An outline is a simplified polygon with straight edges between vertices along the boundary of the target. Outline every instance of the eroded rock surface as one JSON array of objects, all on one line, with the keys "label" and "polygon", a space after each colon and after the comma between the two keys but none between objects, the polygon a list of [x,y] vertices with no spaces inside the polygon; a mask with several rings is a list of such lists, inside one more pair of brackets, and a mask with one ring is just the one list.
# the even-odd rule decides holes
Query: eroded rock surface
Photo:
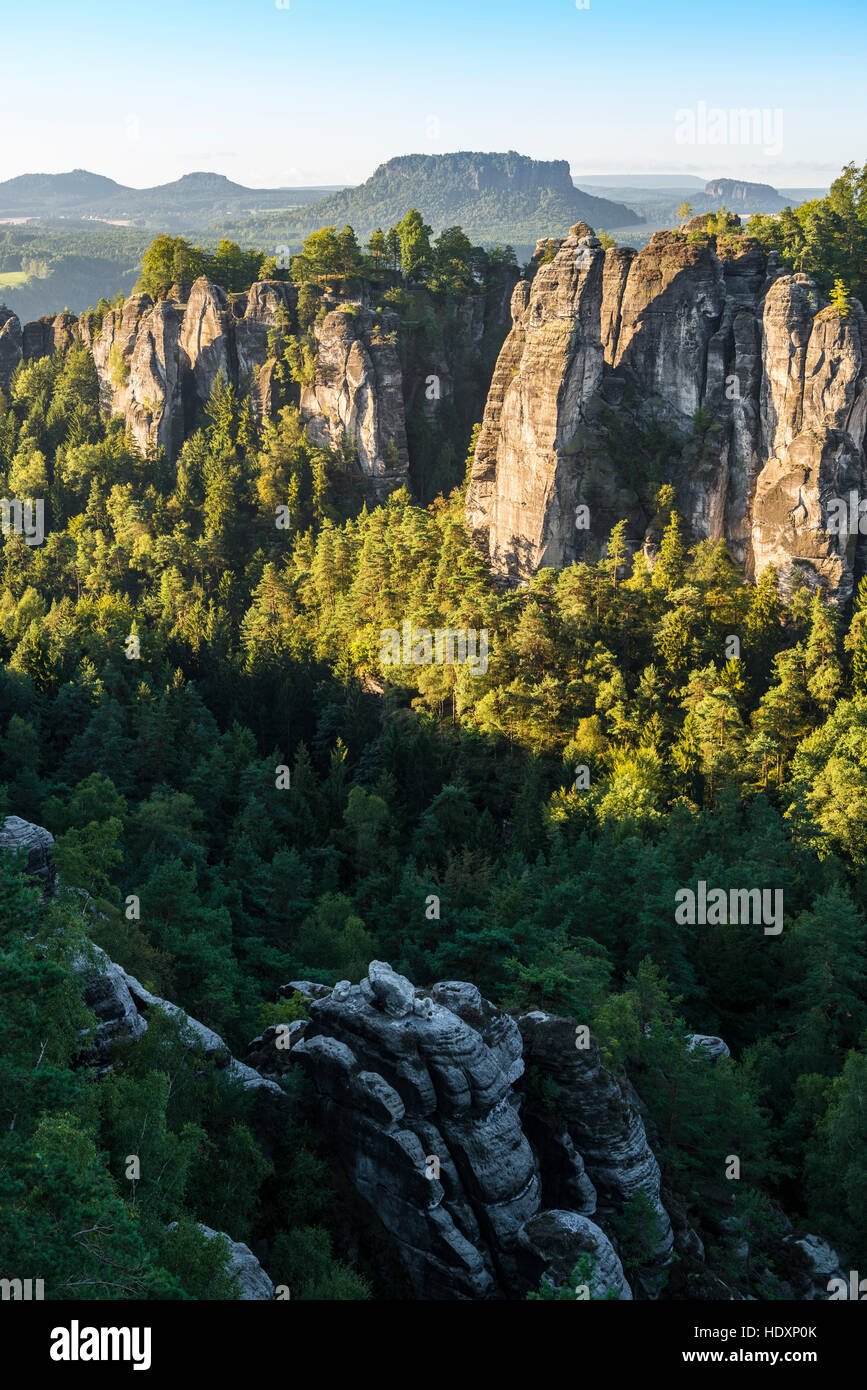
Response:
[{"label": "eroded rock surface", "polygon": [[[526,1065],[535,1067],[541,1077],[554,1084],[556,1098],[553,1109],[559,1134],[550,1131],[545,1149],[551,1161],[543,1167],[543,1175],[559,1188],[589,1191],[588,1182],[595,1192],[595,1206],[583,1208],[607,1220],[619,1214],[638,1191],[644,1193],[657,1217],[659,1233],[654,1254],[665,1257],[672,1248],[671,1222],[660,1199],[660,1175],[658,1163],[647,1141],[643,1120],[627,1084],[602,1066],[598,1046],[592,1036],[587,1047],[577,1047],[575,1022],[536,1010],[518,1019]],[[538,1133],[548,1114],[541,1106],[528,1104],[528,1124]]]},{"label": "eroded rock surface", "polygon": [[401,367],[393,339],[398,326],[398,317],[392,310],[376,315],[359,304],[333,308],[314,329],[317,345],[314,381],[301,392],[300,411],[308,426],[308,436],[320,444],[340,451],[347,439],[354,450],[360,475],[373,484],[377,495],[383,496],[404,481],[409,470]]},{"label": "eroded rock surface", "polygon": [[0,304],[0,391],[8,392],[13,373],[22,360],[23,350],[23,336],[20,322],[16,315]]},{"label": "eroded rock surface", "polygon": [[[602,247],[590,228],[578,223],[559,244],[556,256],[517,285],[512,300],[513,325],[495,369],[467,495],[467,521],[496,573],[524,581],[540,567],[599,557],[613,524],[626,517],[633,549],[645,543],[653,514],[649,439],[669,441],[663,467],[696,539],[723,539],[751,577],[773,563],[785,581],[796,568],[813,588],[820,584],[841,602],[849,598],[865,539],[829,524],[829,502],[834,496],[867,495],[864,437],[867,412],[867,315],[855,300],[846,311],[822,306],[818,289],[806,275],[789,275],[750,238],[690,240],[676,232],[657,232],[642,252]],[[575,525],[579,504],[590,508],[590,530]]]},{"label": "eroded rock surface", "polygon": [[[594,1259],[601,1290],[614,1289],[621,1299],[632,1296],[610,1236],[592,1215],[596,1193],[575,1168],[576,1191],[583,1194],[582,1210],[543,1205],[544,1174],[521,1117],[525,1043],[519,1022],[484,1000],[474,985],[445,981],[423,991],[382,962],[373,962],[360,985],[342,982],[327,996],[309,1001],[310,1020],[290,1055],[314,1080],[322,1125],[352,1180],[395,1238],[416,1297],[474,1299],[520,1296],[545,1274],[559,1284],[585,1253]],[[611,1079],[612,1092],[602,1089],[611,1112],[618,1106],[623,1115],[619,1127],[610,1113],[607,1135],[630,1134],[629,1167],[626,1142],[597,1172],[606,1177],[611,1204],[646,1181],[658,1200],[658,1169],[646,1146],[641,1121]],[[551,1019],[569,1029],[574,1039],[574,1023]]]},{"label": "eroded rock surface", "polygon": [[177,284],[167,298],[154,303],[147,294],[133,295],[122,306],[107,313],[92,348],[99,381],[102,404],[113,414],[122,414],[137,445],[146,453],[162,447],[174,459],[186,435],[197,425],[219,375],[251,397],[257,410],[273,415],[274,403],[266,378],[258,385],[257,374],[268,362],[268,333],[277,326],[282,312],[290,324],[296,297],[293,287],[278,281],[257,282],[246,295],[231,300],[223,289],[202,276],[189,287]]},{"label": "eroded rock surface", "polygon": [[237,1242],[223,1232],[218,1232],[200,1222],[199,1229],[207,1239],[212,1240],[221,1235],[228,1241],[229,1247],[228,1269],[236,1277],[240,1290],[241,1301],[272,1301],[275,1296],[274,1284],[248,1246],[241,1242]]},{"label": "eroded rock surface", "polygon": [[27,871],[40,885],[45,897],[52,896],[56,887],[56,872],[54,860],[55,839],[47,829],[24,820],[16,816],[7,816],[0,827],[0,849],[15,853],[27,853]]}]

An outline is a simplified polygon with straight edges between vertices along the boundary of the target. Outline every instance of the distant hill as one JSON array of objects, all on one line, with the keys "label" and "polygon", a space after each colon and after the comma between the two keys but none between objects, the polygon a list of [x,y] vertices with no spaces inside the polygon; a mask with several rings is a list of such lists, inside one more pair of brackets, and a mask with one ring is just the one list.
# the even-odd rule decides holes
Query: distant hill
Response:
[{"label": "distant hill", "polygon": [[157,230],[195,231],[222,219],[243,217],[253,213],[310,204],[332,192],[338,187],[278,189],[251,189],[212,172],[192,172],[175,181],[152,188],[134,189],[82,169],[61,175],[28,174],[0,183],[0,219],[17,217],[46,218],[71,217],[105,221],[123,221]]},{"label": "distant hill", "polygon": [[[446,227],[459,224],[474,243],[489,244],[497,242],[532,247],[539,238],[550,235],[562,236],[569,226],[582,219],[598,229],[614,225],[624,226],[642,221],[632,208],[574,187],[566,160],[538,161],[511,151],[504,153],[463,152],[440,155],[405,155],[381,164],[364,184],[333,194],[312,206],[280,217],[257,217],[244,227],[245,235],[261,245],[284,241],[291,246],[310,231],[324,225],[351,225],[363,241],[379,226],[386,230],[397,223],[412,206],[417,208],[436,234]],[[228,235],[238,235],[238,226],[227,227]]]},{"label": "distant hill", "polygon": [[643,174],[625,175],[619,174],[573,175],[573,182],[577,188],[596,187],[608,189],[613,187],[622,188],[673,190],[702,190],[705,182],[697,176],[686,174],[671,174],[665,175]]},{"label": "distant hill", "polygon": [[729,210],[737,212],[745,210],[751,213],[770,213],[780,211],[789,204],[785,198],[774,188],[767,184],[735,180],[727,178],[720,178],[707,182],[704,191],[705,195],[716,203],[725,205]]},{"label": "distant hill", "polygon": [[78,212],[102,203],[116,195],[131,191],[111,179],[82,170],[75,170],[62,174],[25,174],[0,183],[0,217],[51,215],[60,212]]}]

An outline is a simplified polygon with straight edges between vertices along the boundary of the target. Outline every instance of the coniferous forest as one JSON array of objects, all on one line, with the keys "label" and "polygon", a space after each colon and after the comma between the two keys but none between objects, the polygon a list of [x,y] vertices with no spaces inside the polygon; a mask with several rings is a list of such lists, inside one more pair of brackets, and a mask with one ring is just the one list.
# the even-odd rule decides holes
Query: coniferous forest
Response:
[{"label": "coniferous forest", "polygon": [[[582,223],[541,238],[530,261],[451,226],[434,235],[423,207],[363,239],[350,227],[322,226],[296,252],[165,232],[149,241],[130,290],[78,314],[24,325],[0,304],[0,1282],[39,1278],[48,1302],[558,1300],[751,1303],[827,1298],[835,1279],[867,1268],[867,566],[861,535],[867,372],[867,168],[848,163],[823,197],[747,220],[720,209],[655,233],[639,254]],[[666,319],[722,382],[687,408],[689,367],[666,347]],[[784,396],[775,383],[797,357],[801,396],[783,439]],[[552,1253],[542,1226],[553,1214],[575,1238]],[[832,525],[837,496],[856,509],[842,541]],[[644,297],[624,350],[634,276]],[[533,1177],[508,1183],[520,1147]],[[40,536],[15,522],[38,506]]]}]

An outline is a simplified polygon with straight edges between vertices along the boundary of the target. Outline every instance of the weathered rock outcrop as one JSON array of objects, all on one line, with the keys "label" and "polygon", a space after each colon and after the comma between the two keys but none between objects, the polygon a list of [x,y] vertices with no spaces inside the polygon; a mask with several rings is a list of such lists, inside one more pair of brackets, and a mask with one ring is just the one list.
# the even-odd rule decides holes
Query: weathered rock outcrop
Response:
[{"label": "weathered rock outcrop", "polygon": [[[240,1291],[240,1301],[273,1301],[275,1297],[275,1288],[272,1281],[248,1246],[241,1242],[237,1242],[224,1232],[219,1232],[202,1223],[198,1223],[198,1229],[209,1241],[222,1236],[229,1244],[229,1252],[226,1267],[236,1278]],[[172,1231],[178,1223],[171,1223],[167,1229]]]},{"label": "weathered rock outcrop", "polygon": [[[517,1020],[495,1008],[469,983],[445,982],[420,990],[385,964],[373,961],[361,985],[338,984],[329,994],[309,1002],[310,1020],[290,1054],[313,1078],[322,1126],[353,1181],[394,1237],[417,1297],[470,1299],[520,1296],[544,1275],[561,1284],[584,1253],[593,1257],[599,1290],[613,1289],[626,1299],[632,1296],[605,1221],[639,1189],[647,1193],[660,1217],[659,1255],[664,1259],[671,1246],[670,1224],[659,1200],[659,1169],[648,1147],[641,1119],[619,1082],[602,1068],[595,1049],[582,1058],[574,1048],[575,1024],[540,1013]],[[531,1142],[543,1134],[526,1101],[527,1121],[522,1120],[524,1061],[528,1055],[560,1079],[566,1143]]]},{"label": "weathered rock outcrop", "polygon": [[39,883],[45,897],[53,896],[56,886],[56,872],[54,860],[55,840],[48,830],[15,816],[7,816],[0,827],[0,850],[18,854],[26,851],[27,859],[26,864],[27,872]]},{"label": "weathered rock outcrop", "polygon": [[712,1062],[731,1056],[730,1050],[724,1040],[717,1036],[698,1034],[694,1034],[689,1036],[688,1045],[691,1051],[700,1049],[707,1054]]},{"label": "weathered rock outcrop", "polygon": [[15,314],[0,304],[0,391],[7,392],[14,372],[22,359],[23,347],[23,337],[20,322]]},{"label": "weathered rock outcrop", "polygon": [[544,1195],[548,1201],[547,1180],[556,1193],[583,1190],[589,1199],[588,1183],[596,1196],[591,1207],[583,1206],[602,1221],[619,1214],[639,1190],[646,1196],[657,1217],[659,1232],[654,1255],[664,1257],[670,1252],[673,1240],[670,1221],[660,1199],[660,1171],[647,1140],[643,1120],[630,1094],[629,1088],[602,1065],[597,1044],[591,1037],[586,1048],[576,1046],[576,1023],[535,1010],[519,1019],[525,1063],[536,1068],[541,1077],[554,1083],[557,1100],[552,1112],[528,1105],[528,1129],[550,1161],[542,1166]]},{"label": "weathered rock outcrop", "polygon": [[[182,1024],[190,1045],[216,1061],[219,1067],[262,1102],[261,1111],[276,1107],[281,1115],[287,1097],[280,1086],[264,1077],[252,1067],[236,1059],[220,1036],[170,1001],[155,996],[96,945],[90,942],[71,964],[84,981],[84,1001],[99,1021],[86,1059],[105,1066],[112,1043],[123,1038],[137,1039],[148,1029],[147,1015],[154,1008],[159,1008]],[[55,840],[48,830],[15,816],[8,816],[0,826],[0,851],[27,854],[26,870],[43,889],[43,896],[48,899],[57,892],[57,876],[54,858]]]},{"label": "weathered rock outcrop", "polygon": [[109,311],[93,344],[93,354],[99,380],[101,403],[111,414],[123,414],[129,432],[144,454],[163,447],[171,458],[179,451],[183,438],[182,388],[179,337],[184,317],[181,307],[171,299],[154,304],[148,295],[135,295],[126,301],[122,309]]},{"label": "weathered rock outcrop", "polygon": [[393,340],[398,324],[398,315],[390,310],[377,315],[360,305],[345,305],[331,310],[314,330],[317,345],[314,381],[302,390],[300,408],[308,427],[308,436],[321,445],[339,450],[347,438],[353,446],[362,477],[370,481],[381,498],[407,478],[408,460],[401,366]]},{"label": "weathered rock outcrop", "polygon": [[[185,300],[169,297],[154,303],[147,294],[130,296],[122,308],[109,311],[92,346],[103,404],[112,414],[122,414],[136,442],[144,452],[163,447],[171,458],[177,456],[186,434],[197,424],[219,374],[244,393],[252,390],[257,371],[266,364],[268,333],[277,326],[281,309],[291,321],[296,295],[292,286],[276,281],[255,283],[247,295],[230,300],[225,291],[202,276],[193,283]],[[253,391],[254,408],[273,410],[271,396]],[[172,289],[182,295],[187,287],[179,284]]]},{"label": "weathered rock outcrop", "polygon": [[104,1067],[108,1062],[111,1044],[122,1038],[138,1039],[147,1029],[149,1015],[155,1007],[179,1021],[189,1045],[215,1061],[216,1065],[256,1099],[255,1119],[260,1139],[280,1123],[285,1116],[286,1095],[280,1086],[233,1056],[222,1037],[170,1001],[155,996],[108,956],[101,948],[91,944],[74,962],[74,967],[85,979],[84,1001],[100,1021],[87,1058]]},{"label": "weathered rock outcrop", "polygon": [[[831,499],[867,491],[864,439],[867,419],[867,315],[856,301],[847,311],[821,307],[817,288],[804,274],[789,275],[750,238],[689,238],[677,232],[658,232],[638,255],[626,248],[604,249],[588,227],[579,223],[560,244],[554,258],[517,285],[512,302],[513,326],[494,372],[467,497],[467,520],[497,574],[524,580],[540,567],[601,555],[611,527],[625,516],[633,548],[645,542],[653,515],[649,439],[667,437],[665,468],[696,538],[723,539],[751,577],[772,563],[786,576],[796,568],[812,586],[823,584],[840,602],[848,599],[865,541],[829,524]],[[590,531],[576,527],[576,506],[589,507]]]}]

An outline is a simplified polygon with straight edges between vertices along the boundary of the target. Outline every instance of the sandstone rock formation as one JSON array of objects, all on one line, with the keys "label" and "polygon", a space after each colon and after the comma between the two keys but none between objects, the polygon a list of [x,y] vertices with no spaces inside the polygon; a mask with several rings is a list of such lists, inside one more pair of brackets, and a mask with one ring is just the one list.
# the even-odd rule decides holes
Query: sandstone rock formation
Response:
[{"label": "sandstone rock formation", "polygon": [[508,299],[518,271],[504,263],[489,275],[486,289],[444,309],[435,334],[408,332],[399,354],[400,315],[387,305],[374,308],[367,298],[347,300],[326,289],[322,301],[324,312],[310,330],[316,355],[312,379],[300,388],[284,383],[268,339],[274,330],[297,333],[297,287],[282,281],[256,281],[245,294],[229,294],[205,277],[176,283],[155,303],[148,294],[135,294],[106,312],[99,325],[92,314],[46,317],[21,326],[17,317],[0,305],[0,390],[7,390],[16,366],[64,350],[77,339],[91,350],[97,372],[101,405],[106,412],[123,418],[131,438],[146,456],[163,448],[170,460],[176,459],[187,436],[202,423],[204,409],[219,374],[249,401],[259,423],[276,419],[281,406],[296,400],[311,442],[338,451],[345,466],[378,502],[406,482],[409,470],[408,421],[420,414],[432,423],[443,409],[449,410],[447,433],[455,420],[475,419],[489,382],[491,344],[502,341],[508,321]]},{"label": "sandstone rock formation", "polygon": [[[446,981],[420,990],[384,963],[373,961],[360,986],[342,982],[309,1004],[310,1021],[290,1055],[313,1079],[322,1126],[353,1181],[395,1239],[417,1297],[470,1299],[520,1296],[544,1275],[562,1284],[583,1254],[594,1259],[599,1292],[614,1288],[622,1300],[632,1296],[606,1222],[639,1188],[648,1195],[660,1220],[659,1258],[665,1260],[671,1247],[671,1226],[659,1199],[659,1169],[647,1143],[641,1118],[619,1081],[601,1067],[595,1044],[585,1055],[575,1051],[575,1024],[540,1012],[517,1020],[485,1001],[474,985]],[[561,1099],[549,1135],[520,1087],[527,1059],[559,1081]]]},{"label": "sandstone rock formation", "polygon": [[[185,301],[170,296],[154,304],[148,295],[132,295],[121,308],[107,313],[92,348],[100,384],[102,404],[113,414],[123,414],[129,431],[144,453],[161,447],[174,459],[187,433],[196,426],[219,374],[243,393],[251,392],[257,370],[266,363],[268,332],[277,325],[281,309],[291,318],[296,298],[293,286],[277,281],[255,283],[247,294],[230,300],[226,293],[203,276],[194,282]],[[274,407],[269,396],[253,393],[254,405],[271,411]],[[173,289],[182,295],[187,287],[180,284]]]},{"label": "sandstone rock formation", "polygon": [[542,1161],[543,1187],[550,1182],[554,1194],[581,1190],[588,1202],[592,1185],[594,1200],[588,1210],[602,1220],[618,1215],[638,1191],[643,1192],[657,1216],[659,1232],[654,1255],[666,1257],[673,1246],[671,1223],[660,1199],[660,1169],[647,1141],[643,1121],[627,1086],[602,1065],[597,1044],[591,1037],[588,1048],[576,1047],[576,1023],[537,1010],[519,1018],[524,1060],[556,1087],[556,1103],[552,1112],[528,1105],[528,1130],[537,1140]]},{"label": "sandstone rock formation", "polygon": [[[278,1084],[260,1075],[253,1067],[235,1059],[221,1037],[175,1004],[154,995],[95,944],[89,943],[71,964],[84,981],[84,1000],[99,1021],[87,1058],[101,1065],[107,1063],[110,1046],[120,1038],[138,1039],[147,1029],[147,1015],[154,1008],[161,1009],[181,1023],[191,1045],[210,1057],[246,1090],[281,1110],[287,1097]],[[26,870],[40,885],[46,898],[57,892],[57,877],[54,859],[55,838],[46,829],[15,816],[8,816],[0,826],[0,851],[27,852]]]},{"label": "sandstone rock formation", "polygon": [[156,1007],[179,1021],[190,1046],[216,1062],[217,1066],[256,1098],[258,1119],[266,1130],[275,1120],[279,1123],[285,1111],[286,1095],[277,1083],[264,1077],[252,1067],[234,1058],[222,1037],[172,1002],[155,996],[108,956],[101,948],[92,944],[75,960],[73,968],[84,978],[84,1001],[100,1021],[87,1058],[103,1066],[108,1062],[110,1046],[120,1038],[138,1039],[148,1028],[148,1014]]},{"label": "sandstone rock formation", "polygon": [[808,1233],[793,1243],[802,1250],[806,1258],[812,1281],[809,1287],[802,1295],[805,1300],[814,1301],[829,1298],[829,1284],[831,1280],[838,1280],[841,1286],[846,1287],[846,1300],[852,1297],[849,1278],[842,1268],[838,1254],[818,1235]]},{"label": "sandstone rock formation", "polygon": [[730,1050],[722,1038],[710,1035],[694,1034],[689,1037],[688,1045],[690,1050],[702,1049],[710,1058],[713,1063],[722,1058],[731,1056]]},{"label": "sandstone rock formation", "polygon": [[23,347],[23,337],[20,323],[16,315],[0,303],[0,392],[8,392],[12,376],[22,359]]},{"label": "sandstone rock formation", "polygon": [[54,862],[54,837],[46,829],[28,822],[16,816],[7,816],[0,827],[0,850],[16,853],[27,852],[26,868],[29,874],[37,880],[46,898],[54,894],[56,883],[56,872]]},{"label": "sandstone rock formation", "polygon": [[[236,1242],[224,1232],[218,1232],[202,1223],[198,1223],[198,1229],[209,1241],[222,1236],[229,1244],[229,1255],[226,1267],[236,1278],[240,1291],[240,1301],[273,1301],[275,1296],[274,1284],[248,1246],[241,1242]],[[167,1229],[173,1230],[177,1223],[171,1223]]]},{"label": "sandstone rock formation", "polygon": [[302,417],[308,423],[308,436],[320,445],[340,450],[346,436],[353,445],[361,475],[372,483],[380,499],[406,479],[408,464],[402,376],[394,339],[399,322],[397,314],[387,309],[379,316],[358,304],[346,304],[331,310],[314,330],[317,345],[314,381],[302,390],[300,405]]},{"label": "sandstone rock formation", "polygon": [[[856,301],[845,311],[821,308],[817,288],[804,274],[789,275],[750,238],[688,238],[677,232],[657,232],[642,252],[603,247],[586,224],[573,227],[547,265],[537,256],[512,298],[513,326],[495,369],[467,495],[467,520],[496,573],[521,581],[542,567],[600,555],[612,525],[627,517],[632,547],[643,545],[653,516],[649,439],[667,438],[666,480],[673,482],[695,538],[723,539],[751,577],[773,563],[785,578],[796,568],[812,587],[822,583],[841,603],[849,597],[865,540],[829,525],[829,503],[853,490],[867,496],[864,440],[867,417],[867,316]],[[575,526],[578,505],[590,508],[590,532]]]}]

